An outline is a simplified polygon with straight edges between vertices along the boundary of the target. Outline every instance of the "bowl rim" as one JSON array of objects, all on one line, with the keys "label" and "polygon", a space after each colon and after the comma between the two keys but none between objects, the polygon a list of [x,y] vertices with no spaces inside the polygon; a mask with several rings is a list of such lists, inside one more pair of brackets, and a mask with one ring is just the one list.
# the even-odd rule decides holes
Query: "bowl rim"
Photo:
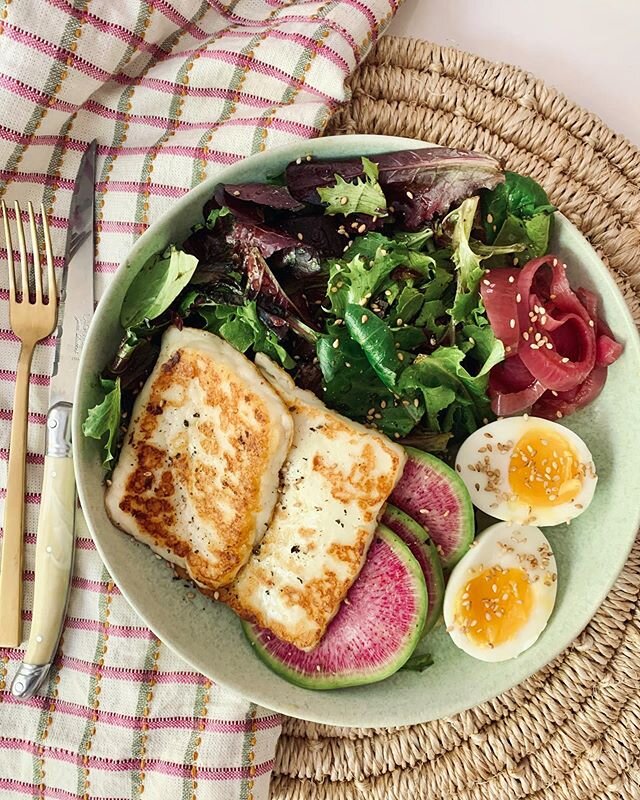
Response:
[{"label": "bowl rim", "polygon": [[[609,578],[586,606],[584,612],[573,619],[573,623],[563,639],[523,674],[501,683],[498,689],[491,687],[468,703],[462,702],[452,711],[434,716],[426,715],[417,708],[411,715],[404,714],[402,718],[376,713],[355,716],[346,709],[338,715],[318,713],[288,700],[286,689],[291,686],[282,678],[282,690],[278,696],[257,686],[247,687],[241,680],[221,680],[198,658],[189,653],[188,649],[175,644],[167,634],[161,621],[141,609],[128,590],[126,577],[121,577],[102,545],[102,534],[95,529],[93,519],[84,511],[84,518],[98,553],[121,593],[147,627],[172,651],[186,662],[191,668],[250,700],[274,711],[318,723],[348,727],[382,727],[417,724],[462,712],[490,700],[511,689],[546,666],[570,645],[596,613],[623,569],[635,540],[635,534],[640,526],[640,504],[629,524],[629,539],[619,551]],[[302,140],[258,153],[225,167],[187,192],[151,224],[137,240],[114,274],[96,309],[85,341],[78,369],[78,377],[89,373],[86,364],[88,349],[86,345],[100,326],[101,312],[108,304],[127,270],[131,281],[137,272],[131,265],[139,267],[145,262],[142,255],[158,230],[198,199],[208,199],[216,185],[225,180],[225,174],[241,164],[246,168],[278,155],[289,160],[312,153],[322,156],[331,156],[334,145],[347,139],[365,143],[369,154],[407,147],[419,148],[439,146],[433,143],[412,138],[370,134],[351,134]],[[640,353],[640,337],[631,313],[613,276],[592,246],[575,225],[559,212],[555,212],[558,223],[577,236],[599,266],[598,280],[606,282],[628,329],[635,332],[634,341],[626,343]],[[72,428],[77,491],[83,509],[89,507],[90,482],[80,477],[78,465],[84,460],[81,453],[82,427],[80,395],[82,391],[82,380],[77,380],[75,389]],[[305,690],[321,698],[325,692]]]}]

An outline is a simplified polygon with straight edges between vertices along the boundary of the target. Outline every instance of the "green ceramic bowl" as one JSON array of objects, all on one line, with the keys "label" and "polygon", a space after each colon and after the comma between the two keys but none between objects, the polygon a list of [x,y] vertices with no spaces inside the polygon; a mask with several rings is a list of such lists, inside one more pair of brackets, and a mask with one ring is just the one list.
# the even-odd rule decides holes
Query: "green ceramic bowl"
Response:
[{"label": "green ceramic bowl", "polygon": [[605,597],[624,564],[640,522],[640,344],[632,318],[613,280],[593,249],[570,222],[558,214],[553,250],[565,258],[573,285],[582,285],[599,292],[607,321],[626,350],[610,370],[606,388],[595,402],[565,422],[583,437],[593,453],[600,477],[593,505],[569,527],[545,529],[557,557],[559,581],[556,609],[538,643],[515,660],[494,664],[479,662],[456,649],[441,626],[430,634],[425,644],[435,663],[423,673],[400,672],[378,684],[319,693],[292,686],[269,670],[253,653],[235,616],[226,608],[188,590],[150,550],[112,526],[104,510],[99,444],[82,436],[81,425],[87,409],[96,402],[96,377],[114,352],[121,335],[119,312],[124,295],[137,269],[149,255],[182,238],[201,217],[201,209],[217,182],[261,181],[301,155],[343,157],[425,146],[422,142],[400,138],[358,135],[313,140],[266,152],[229,167],[182,198],[138,240],[127,261],[120,268],[99,305],[88,334],[81,361],[73,430],[78,489],[88,525],[105,564],[126,598],[156,635],[195,669],[263,706],[297,717],[333,725],[356,726],[391,726],[412,724],[448,716],[496,696],[534,673],[556,656],[581,632]]}]

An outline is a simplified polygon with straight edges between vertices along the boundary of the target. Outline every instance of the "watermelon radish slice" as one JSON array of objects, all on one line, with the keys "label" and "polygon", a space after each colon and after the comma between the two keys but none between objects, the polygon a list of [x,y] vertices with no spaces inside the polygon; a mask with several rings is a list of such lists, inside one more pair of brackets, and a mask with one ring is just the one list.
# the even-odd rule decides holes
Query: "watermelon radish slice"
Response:
[{"label": "watermelon radish slice", "polygon": [[425,527],[436,547],[444,568],[451,569],[469,548],[474,536],[474,515],[470,496],[462,480],[456,472],[435,456],[411,447],[405,447],[408,457],[402,477],[390,497],[390,502]]},{"label": "watermelon radish slice", "polygon": [[382,524],[377,530],[364,566],[320,643],[313,651],[305,652],[277,638],[270,631],[243,622],[244,631],[258,655],[271,669],[290,682],[305,688],[323,690],[367,684],[383,680],[397,671],[410,657],[421,636],[427,612],[428,596],[422,569],[402,540]]},{"label": "watermelon radish slice", "polygon": [[425,527],[414,521],[409,515],[388,503],[380,521],[404,541],[422,568],[426,582],[428,594],[428,611],[423,632],[423,636],[433,627],[441,613],[444,596],[444,578],[441,563],[435,546],[431,540]]}]

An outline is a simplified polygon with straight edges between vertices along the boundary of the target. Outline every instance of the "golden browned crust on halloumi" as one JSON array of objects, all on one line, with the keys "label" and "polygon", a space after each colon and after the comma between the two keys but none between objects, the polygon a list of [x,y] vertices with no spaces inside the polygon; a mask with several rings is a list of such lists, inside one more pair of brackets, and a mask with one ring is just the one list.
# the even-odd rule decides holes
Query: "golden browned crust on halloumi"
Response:
[{"label": "golden browned crust on halloumi", "polygon": [[113,522],[175,564],[183,567],[192,579],[201,586],[214,589],[232,580],[266,530],[276,502],[279,474],[291,442],[293,426],[291,417],[279,396],[250,361],[217,336],[200,330],[171,328],[165,333],[158,362],[138,397],[120,457],[106,495],[106,508]]},{"label": "golden browned crust on halloumi", "polygon": [[243,618],[269,629],[277,636],[301,649],[310,650],[318,644],[362,567],[384,505],[402,472],[406,458],[404,450],[385,436],[356,423],[329,409],[311,393],[297,388],[286,374],[262,355],[256,361],[280,394],[294,417],[294,439],[283,469],[279,500],[264,538],[232,584],[221,590],[219,596]]}]

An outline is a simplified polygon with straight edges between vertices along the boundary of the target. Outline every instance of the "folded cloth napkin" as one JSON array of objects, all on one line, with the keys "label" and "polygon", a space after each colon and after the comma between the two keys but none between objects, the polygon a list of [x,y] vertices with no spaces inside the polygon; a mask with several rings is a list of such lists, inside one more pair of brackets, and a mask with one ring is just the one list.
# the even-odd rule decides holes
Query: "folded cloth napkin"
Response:
[{"label": "folded cloth napkin", "polygon": [[[6,200],[44,202],[52,224],[57,269],[61,271],[71,192],[81,155],[90,139],[98,139],[96,291],[99,297],[136,237],[177,198],[227,164],[270,147],[318,134],[334,109],[345,99],[344,82],[394,13],[397,0],[225,0],[43,0],[39,3],[0,0],[0,195]],[[152,635],[127,604],[103,566],[82,519],[78,526],[77,558],[68,618],[58,659],[41,696],[25,702],[16,701],[7,690],[21,656],[20,650],[0,650],[0,797],[77,798],[210,798],[214,800],[266,798],[279,727],[279,716],[234,695],[193,671]],[[25,616],[27,633],[33,586],[34,547],[43,464],[44,426],[54,342],[51,338],[37,347],[31,383],[26,529]],[[19,345],[9,327],[6,273],[0,273],[0,486],[5,486],[14,375]]]}]

